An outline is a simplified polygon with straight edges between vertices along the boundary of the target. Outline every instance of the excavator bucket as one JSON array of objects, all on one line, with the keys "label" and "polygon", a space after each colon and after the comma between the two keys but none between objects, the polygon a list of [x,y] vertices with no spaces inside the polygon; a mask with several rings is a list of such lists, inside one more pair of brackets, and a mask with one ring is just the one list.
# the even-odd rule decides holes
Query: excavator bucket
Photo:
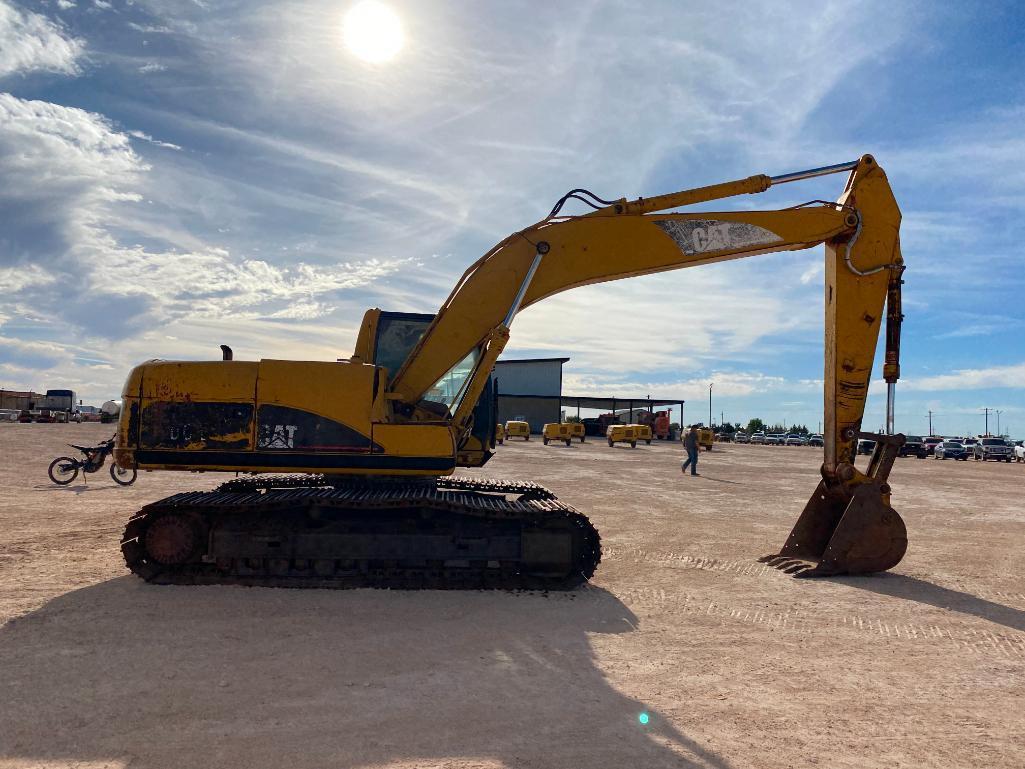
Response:
[{"label": "excavator bucket", "polygon": [[779,553],[763,557],[759,560],[798,577],[809,577],[880,572],[891,568],[901,561],[907,548],[907,533],[903,520],[889,504],[889,487],[886,482],[899,448],[904,442],[904,436],[862,434],[858,437],[873,439],[876,443],[867,473],[851,483],[822,479]]}]

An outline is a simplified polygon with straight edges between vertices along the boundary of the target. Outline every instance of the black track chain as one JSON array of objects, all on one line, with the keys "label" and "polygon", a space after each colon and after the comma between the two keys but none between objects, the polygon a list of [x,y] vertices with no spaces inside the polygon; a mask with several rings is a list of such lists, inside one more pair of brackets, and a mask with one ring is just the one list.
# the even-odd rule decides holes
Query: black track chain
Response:
[{"label": "black track chain", "polygon": [[219,485],[216,492],[238,492],[282,489],[330,487],[335,488],[402,488],[411,486],[432,485],[438,489],[499,494],[518,494],[537,499],[556,499],[555,494],[544,486],[532,482],[497,479],[450,476],[411,481],[403,479],[398,481],[390,478],[381,480],[367,479],[355,479],[345,476],[329,476],[322,474],[292,474],[235,478]]},{"label": "black track chain", "polygon": [[[471,589],[571,589],[591,578],[600,560],[600,535],[584,515],[558,500],[545,488],[533,483],[464,478],[439,478],[437,483],[417,482],[312,486],[292,479],[311,479],[300,475],[236,480],[263,482],[255,488],[220,490],[236,481],[231,481],[212,492],[183,492],[147,505],[128,521],[121,547],[129,569],[148,581],[171,584],[237,584],[294,587],[361,587]],[[408,508],[411,504],[439,511],[497,520],[520,519],[535,525],[564,523],[580,532],[583,545],[578,550],[576,567],[570,577],[559,579],[523,575],[514,570],[393,568],[367,570],[342,576],[319,576],[308,573],[243,573],[235,565],[227,570],[213,563],[191,563],[181,566],[167,567],[148,558],[142,543],[149,524],[159,516],[175,513],[209,521],[221,516],[238,514],[270,516],[308,506],[331,507],[347,511],[382,511]],[[502,495],[521,493],[520,499],[508,500]],[[296,485],[281,484],[281,477]]]}]

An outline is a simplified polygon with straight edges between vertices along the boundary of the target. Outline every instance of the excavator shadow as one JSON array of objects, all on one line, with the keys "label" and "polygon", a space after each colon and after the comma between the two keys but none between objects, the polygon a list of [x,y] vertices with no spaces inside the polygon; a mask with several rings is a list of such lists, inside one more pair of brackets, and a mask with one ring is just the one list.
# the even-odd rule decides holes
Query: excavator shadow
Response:
[{"label": "excavator shadow", "polygon": [[1025,611],[994,602],[963,592],[939,586],[925,580],[889,572],[866,576],[852,576],[825,578],[829,581],[835,581],[846,586],[892,597],[900,598],[973,616],[1025,633]]},{"label": "excavator shadow", "polygon": [[0,689],[7,693],[0,714],[0,758],[28,765],[109,764],[148,768],[194,766],[300,767],[514,767],[675,767],[728,769],[728,762],[684,736],[658,713],[615,689],[600,666],[593,643],[616,647],[616,635],[635,632],[639,620],[611,593],[596,587],[556,594],[484,592],[308,591],[231,587],[157,587],[125,576],[70,592],[0,627]]}]

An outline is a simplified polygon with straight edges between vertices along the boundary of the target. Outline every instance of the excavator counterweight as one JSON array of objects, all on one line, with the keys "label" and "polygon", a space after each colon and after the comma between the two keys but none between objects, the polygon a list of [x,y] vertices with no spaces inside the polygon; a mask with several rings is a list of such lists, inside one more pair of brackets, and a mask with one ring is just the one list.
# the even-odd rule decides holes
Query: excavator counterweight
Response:
[{"label": "excavator counterweight", "polygon": [[[535,483],[453,477],[456,467],[481,467],[495,454],[496,398],[490,374],[520,309],[577,286],[788,250],[826,246],[824,452],[821,481],[784,547],[769,562],[802,576],[880,571],[899,563],[907,543],[903,522],[890,506],[887,479],[901,436],[877,436],[876,453],[864,474],[853,465],[884,305],[888,306],[885,374],[890,412],[899,363],[901,257],[898,237],[900,214],[883,171],[868,154],[857,161],[774,177],[763,175],[645,199],[605,201],[582,189],[567,194],[543,220],[504,239],[466,270],[436,315],[367,311],[351,358],[336,362],[233,359],[227,347],[220,361],[150,361],[134,368],[126,381],[115,449],[117,464],[128,469],[231,472],[243,475],[211,492],[182,493],[147,505],[128,522],[121,548],[130,569],[152,583],[331,587],[372,586],[451,588],[571,588],[590,578],[600,559],[599,535],[587,518]],[[678,212],[684,206],[763,191],[775,185],[849,171],[846,188],[836,203],[817,202],[775,211]],[[561,213],[571,198],[594,208],[586,216]]]}]

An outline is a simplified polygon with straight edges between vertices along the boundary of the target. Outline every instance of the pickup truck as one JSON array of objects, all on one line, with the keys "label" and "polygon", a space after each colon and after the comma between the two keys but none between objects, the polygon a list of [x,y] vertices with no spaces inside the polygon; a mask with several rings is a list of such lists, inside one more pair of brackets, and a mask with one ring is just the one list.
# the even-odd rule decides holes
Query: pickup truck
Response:
[{"label": "pickup truck", "polygon": [[1025,441],[1017,441],[1015,444],[1014,453],[1016,462],[1020,462],[1025,461]]},{"label": "pickup truck", "polygon": [[990,460],[1011,462],[1013,456],[1011,448],[1003,439],[995,438],[982,438],[975,445],[973,449],[973,455],[975,460],[981,460],[985,461]]},{"label": "pickup truck", "polygon": [[766,435],[762,432],[756,432],[751,435],[750,440],[750,444],[757,444],[761,445],[766,443]]}]

